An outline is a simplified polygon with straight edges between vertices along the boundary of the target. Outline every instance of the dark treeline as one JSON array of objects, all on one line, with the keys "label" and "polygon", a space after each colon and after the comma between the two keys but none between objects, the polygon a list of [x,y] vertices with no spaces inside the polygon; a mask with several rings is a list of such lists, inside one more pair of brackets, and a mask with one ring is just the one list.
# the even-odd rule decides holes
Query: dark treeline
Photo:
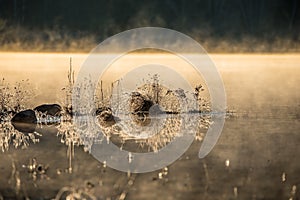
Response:
[{"label": "dark treeline", "polygon": [[240,37],[249,36],[257,38],[262,38],[287,37],[295,41],[299,41],[300,23],[300,0],[196,0],[192,1],[178,0],[153,0],[149,1],[129,0],[90,0],[86,1],[80,0],[0,0],[0,20],[7,25],[24,27],[30,30],[37,30],[50,29],[67,31],[74,35],[85,33],[96,34],[99,40],[127,29],[145,26],[159,26],[174,29],[196,37],[213,37],[218,38],[222,37],[239,39]]}]

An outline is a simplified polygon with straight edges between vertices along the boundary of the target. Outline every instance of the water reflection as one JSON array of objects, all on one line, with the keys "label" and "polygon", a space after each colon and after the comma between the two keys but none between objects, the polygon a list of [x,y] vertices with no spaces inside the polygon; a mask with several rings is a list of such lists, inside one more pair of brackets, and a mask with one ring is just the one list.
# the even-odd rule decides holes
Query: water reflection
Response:
[{"label": "water reflection", "polygon": [[[73,126],[70,115],[63,114],[54,126],[44,123],[40,124],[38,116],[34,135],[38,139],[34,145],[27,133],[22,133],[12,126],[11,119],[14,114],[11,109],[7,107],[8,114],[3,115],[1,107],[0,114],[0,128],[2,153],[1,158],[0,199],[7,197],[13,199],[27,197],[37,199],[42,196],[50,198],[72,196],[80,196],[80,193],[87,192],[93,196],[114,199],[121,197],[142,199],[149,198],[157,198],[157,194],[163,197],[167,195],[172,199],[196,198],[201,197],[208,199],[234,199],[235,197],[243,199],[299,199],[299,159],[296,155],[299,151],[299,132],[300,126],[299,119],[300,113],[298,85],[299,75],[299,55],[295,56],[227,55],[217,55],[217,65],[220,65],[228,93],[229,105],[228,117],[221,137],[213,152],[203,160],[199,160],[196,154],[200,144],[196,142],[192,145],[186,154],[168,168],[166,177],[163,170],[141,175],[134,179],[135,174],[129,172],[129,176],[125,173],[118,172],[107,167],[106,163],[101,164],[82,150],[82,146],[76,147],[80,141],[80,137]],[[46,173],[50,180],[37,178],[35,186],[27,168],[21,165],[28,166],[33,158],[37,159],[37,165],[49,166]],[[53,90],[58,85],[48,82],[43,85],[38,73],[31,76],[40,84],[44,91],[52,87],[51,97],[47,98],[48,92],[43,99],[32,99],[34,106],[27,106],[20,109],[33,108],[36,104],[50,101],[55,103],[55,94],[61,89]],[[102,128],[113,134],[108,141],[117,143],[121,138],[117,135],[122,131],[114,125]],[[72,143],[67,141],[74,141],[74,150],[76,154],[72,159],[72,174],[70,174],[66,150]],[[22,149],[20,142],[12,142],[18,138],[27,138],[28,148]],[[59,71],[57,76],[62,86],[65,74]],[[272,67],[267,63],[274,58],[278,59],[283,66],[277,66],[277,61],[271,63]],[[125,149],[130,143],[137,144],[133,141],[129,140],[123,144]],[[109,111],[102,117],[109,119],[111,115]],[[51,121],[51,116],[47,117],[44,122]],[[60,65],[55,67],[62,69],[65,62]],[[282,77],[289,77],[287,81],[282,81]],[[15,72],[15,81],[20,75]],[[18,144],[19,149],[14,149],[14,144]],[[15,93],[10,90],[6,95]],[[204,124],[199,122],[199,129]],[[72,111],[69,106],[68,113]],[[199,138],[204,136],[199,134]]]}]

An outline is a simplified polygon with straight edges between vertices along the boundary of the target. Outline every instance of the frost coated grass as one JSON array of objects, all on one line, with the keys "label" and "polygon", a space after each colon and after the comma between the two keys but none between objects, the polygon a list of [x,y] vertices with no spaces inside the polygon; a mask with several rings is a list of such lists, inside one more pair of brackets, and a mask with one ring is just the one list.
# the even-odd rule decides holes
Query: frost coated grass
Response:
[{"label": "frost coated grass", "polygon": [[[146,117],[153,123],[152,126],[146,126],[136,123],[130,112],[130,97],[132,93],[122,89],[122,79],[111,84],[110,93],[108,88],[103,88],[103,83],[101,80],[97,86],[91,82],[90,77],[86,77],[79,87],[74,87],[74,72],[72,68],[72,59],[70,59],[70,67],[68,73],[68,85],[62,89],[65,93],[63,100],[63,106],[64,110],[58,127],[58,131],[57,135],[61,138],[61,142],[65,144],[68,148],[67,153],[69,160],[69,169],[72,170],[72,157],[74,157],[74,146],[82,146],[86,152],[90,152],[93,144],[105,142],[111,142],[112,137],[117,137],[121,143],[121,147],[127,142],[132,141],[142,148],[146,147],[150,151],[156,152],[167,145],[176,137],[180,137],[180,131],[183,127],[188,131],[190,126],[196,126],[190,123],[188,119],[197,117],[198,124],[195,124],[198,128],[195,139],[200,141],[204,138],[204,133],[211,123],[211,116],[208,114],[197,115],[192,113],[196,103],[198,108],[195,112],[210,113],[210,105],[208,100],[201,95],[205,88],[201,85],[196,86],[195,91],[185,91],[179,88],[174,90],[170,90],[162,85],[159,80],[159,75],[155,74],[143,82],[136,90],[148,99],[161,107],[164,112],[173,113],[167,115],[166,119],[160,119],[158,115],[149,117],[149,112]],[[114,124],[105,126],[99,122],[99,116],[95,116],[95,110],[87,110],[84,108],[89,108],[93,107],[92,102],[99,107],[107,107],[112,109],[114,116],[122,118]],[[76,114],[72,108],[72,96],[77,96],[86,106],[76,110]],[[153,132],[153,134],[142,137],[144,132]],[[78,117],[75,126],[73,115]],[[91,89],[96,87],[96,92]],[[100,130],[103,134],[99,135]]]},{"label": "frost coated grass", "polygon": [[4,78],[0,81],[0,146],[3,153],[8,150],[11,144],[16,148],[20,147],[23,148],[27,148],[31,142],[36,143],[40,141],[36,136],[41,136],[38,132],[30,133],[22,133],[15,129],[11,123],[11,120],[14,114],[23,110],[27,107],[25,106],[34,95],[34,90],[32,86],[29,82],[29,80],[23,80],[14,84],[10,84],[6,82]]},{"label": "frost coated grass", "polygon": [[1,114],[5,114],[13,112],[15,113],[25,109],[26,108],[26,104],[34,97],[35,90],[34,90],[32,85],[30,84],[28,78],[27,80],[23,80],[19,82],[12,84],[7,83],[4,78],[3,78],[1,82],[0,83],[0,110]]},{"label": "frost coated grass", "polygon": [[[180,131],[183,127],[188,132],[190,126],[194,126],[196,125],[191,123],[189,119],[194,118],[198,121],[195,139],[199,141],[203,141],[204,133],[212,123],[210,114],[211,110],[209,102],[206,98],[202,97],[202,93],[204,89],[202,85],[197,86],[194,92],[185,91],[179,88],[175,90],[170,90],[159,83],[159,76],[156,75],[146,80],[144,84],[136,89],[136,91],[147,99],[159,105],[164,111],[169,113],[165,119],[158,119],[160,123],[154,123],[153,126],[142,126],[134,121],[132,117],[129,117],[131,112],[129,107],[130,101],[128,101],[132,93],[121,89],[115,88],[115,91],[123,91],[125,92],[114,94],[112,97],[114,103],[110,105],[116,116],[120,116],[121,120],[116,125],[121,130],[118,134],[124,142],[133,140],[142,147],[148,147],[148,150],[156,152],[165,146],[176,137],[180,137]],[[145,132],[149,137],[143,137],[143,132]],[[195,103],[197,103],[198,110],[195,110]],[[148,134],[148,132],[153,132],[153,134]],[[159,115],[154,117],[160,118]],[[190,134],[184,132],[183,134]],[[153,117],[151,120],[155,120]]]}]

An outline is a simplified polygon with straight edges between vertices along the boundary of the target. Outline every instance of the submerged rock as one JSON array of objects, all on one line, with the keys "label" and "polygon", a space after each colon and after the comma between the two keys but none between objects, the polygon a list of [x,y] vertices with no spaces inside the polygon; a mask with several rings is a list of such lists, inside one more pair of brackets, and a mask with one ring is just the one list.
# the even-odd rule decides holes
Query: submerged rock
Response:
[{"label": "submerged rock", "polygon": [[37,119],[34,111],[29,109],[27,110],[26,110],[16,113],[11,120],[11,122],[15,129],[16,129],[21,132],[27,133],[31,133],[35,131],[36,125],[37,123]]},{"label": "submerged rock", "polygon": [[42,113],[47,115],[54,116],[60,116],[62,111],[62,107],[60,105],[56,104],[43,104],[39,106],[38,105],[35,109],[34,107],[34,110]]}]

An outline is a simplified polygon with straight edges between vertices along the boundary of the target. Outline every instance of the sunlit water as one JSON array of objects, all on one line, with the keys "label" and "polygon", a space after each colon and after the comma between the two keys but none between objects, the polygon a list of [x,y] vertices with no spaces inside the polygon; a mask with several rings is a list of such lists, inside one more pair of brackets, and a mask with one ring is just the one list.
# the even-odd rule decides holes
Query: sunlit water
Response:
[{"label": "sunlit water", "polygon": [[[104,200],[108,197],[115,199],[124,196],[129,199],[231,199],[235,198],[246,199],[280,199],[299,198],[300,168],[300,163],[297,155],[300,153],[300,95],[299,91],[300,77],[300,55],[211,55],[223,79],[227,95],[228,109],[234,113],[232,117],[227,118],[221,137],[211,153],[205,158],[200,160],[197,156],[201,143],[196,141],[183,156],[165,170],[139,175],[131,175],[129,179],[127,174],[113,170],[93,158],[80,147],[75,149],[75,156],[72,161],[73,169],[71,175],[67,169],[69,165],[66,153],[66,147],[56,135],[58,130],[53,126],[41,128],[40,143],[32,144],[25,150],[10,148],[6,153],[1,153],[0,170],[0,196],[13,198],[17,196],[27,196],[35,199],[41,196],[46,199],[54,198],[60,189],[77,189],[78,194],[94,196]],[[77,73],[87,54],[42,54],[0,53],[0,67],[1,75],[6,81],[11,83],[27,78],[33,85],[36,94],[28,103],[28,107],[34,107],[42,103],[61,103],[61,98],[64,94],[62,89],[67,83],[67,74],[70,56],[72,59],[72,66]],[[32,158],[36,158],[38,163],[48,166],[46,176],[38,175],[36,180],[32,177],[32,173],[26,168]],[[128,58],[127,64],[145,57],[155,59],[162,55],[150,54]],[[181,69],[182,64],[170,58],[166,63],[176,66]],[[115,68],[120,74],[115,73],[113,79],[118,79],[123,72]],[[183,70],[183,75],[191,72]]]}]

